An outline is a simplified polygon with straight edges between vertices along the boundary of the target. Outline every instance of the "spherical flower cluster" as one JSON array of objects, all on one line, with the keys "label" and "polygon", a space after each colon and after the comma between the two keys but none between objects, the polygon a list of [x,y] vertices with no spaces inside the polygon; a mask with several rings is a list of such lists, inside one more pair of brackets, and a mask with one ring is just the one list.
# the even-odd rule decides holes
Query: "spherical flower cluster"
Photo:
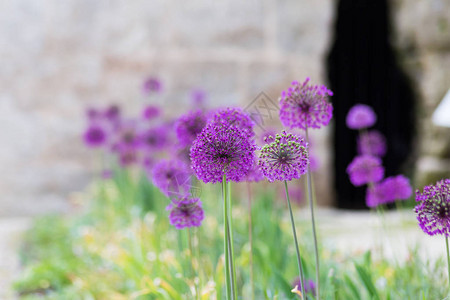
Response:
[{"label": "spherical flower cluster", "polygon": [[359,155],[365,155],[363,154],[371,155],[379,157],[383,157],[387,151],[386,140],[383,134],[376,130],[372,130],[365,133],[363,133],[360,138],[357,139],[357,147]]},{"label": "spherical flower cluster", "polygon": [[265,178],[260,169],[258,165],[256,159],[253,165],[250,169],[245,177],[245,181],[248,182],[257,182],[261,181]]},{"label": "spherical flower cluster", "polygon": [[104,128],[98,125],[94,124],[91,124],[86,130],[83,136],[84,141],[87,146],[95,148],[96,147],[100,147],[104,145],[106,141],[107,137],[107,135]]},{"label": "spherical flower cluster", "polygon": [[360,186],[372,182],[372,183],[380,181],[384,176],[384,168],[380,158],[368,155],[362,155],[354,158],[347,168],[347,172],[349,175],[351,183],[355,186]]},{"label": "spherical flower cluster", "polygon": [[234,126],[226,126],[213,122],[209,122],[205,127],[193,143],[190,154],[193,169],[198,179],[206,183],[210,182],[214,183],[221,182],[225,174],[227,181],[234,181],[239,182],[247,175],[254,162],[254,153],[256,146],[249,136],[247,131]]},{"label": "spherical flower cluster", "polygon": [[204,212],[202,208],[202,202],[197,198],[193,198],[185,197],[179,201],[168,206],[167,210],[170,210],[169,219],[171,225],[175,226],[176,229],[180,229],[192,227],[197,227],[201,226],[202,221],[204,218]]},{"label": "spherical flower cluster", "polygon": [[[305,293],[312,293],[313,296],[315,296],[316,285],[314,281],[310,279],[306,280],[306,278],[304,281]],[[293,288],[294,286],[294,291],[292,292],[300,292],[301,290],[301,281],[299,277],[297,277],[292,284]]]},{"label": "spherical flower cluster", "polygon": [[391,203],[397,200],[404,200],[409,198],[412,194],[412,188],[408,178],[402,175],[397,176],[389,177],[378,183],[375,183],[372,187],[368,187],[366,195],[366,205],[369,207],[375,207],[384,204]]},{"label": "spherical flower cluster", "polygon": [[152,180],[155,186],[159,188],[163,194],[174,200],[178,199],[188,194],[191,185],[190,180],[191,173],[187,165],[181,161],[177,160],[164,160],[156,164],[155,164],[152,170]]},{"label": "spherical flower cluster", "polygon": [[157,93],[162,91],[162,85],[161,81],[156,78],[152,77],[148,77],[144,82],[142,86],[142,90],[145,95],[149,94],[153,92]]},{"label": "spherical flower cluster", "polygon": [[221,109],[216,112],[212,119],[212,124],[213,122],[216,126],[218,125],[227,127],[228,126],[233,126],[237,127],[246,132],[250,137],[254,136],[253,126],[254,128],[255,123],[250,117],[250,116],[239,108],[227,108],[225,109]]},{"label": "spherical flower cluster", "polygon": [[328,97],[334,95],[326,86],[308,85],[309,77],[301,84],[295,80],[287,91],[282,92],[280,100],[280,118],[283,125],[290,128],[299,128],[303,129],[310,128],[319,128],[328,124],[332,117],[333,106],[327,101]]},{"label": "spherical flower cluster", "polygon": [[436,185],[425,186],[421,194],[417,189],[416,194],[416,201],[420,203],[415,208],[417,219],[422,230],[430,236],[438,234],[450,237],[450,179],[444,179],[437,182]]},{"label": "spherical flower cluster", "polygon": [[309,160],[307,148],[307,143],[300,137],[284,131],[282,133],[276,135],[273,141],[263,146],[260,152],[260,155],[258,163],[264,176],[271,182],[278,180],[281,181],[290,181],[306,173]]},{"label": "spherical flower cluster", "polygon": [[346,119],[346,123],[348,128],[353,129],[361,129],[370,127],[374,125],[377,119],[376,114],[370,106],[363,104],[357,104],[351,108],[348,113]]},{"label": "spherical flower cluster", "polygon": [[157,118],[161,113],[159,107],[152,105],[148,105],[150,106],[146,106],[142,112],[143,119],[150,120]]},{"label": "spherical flower cluster", "polygon": [[140,132],[139,137],[139,143],[142,148],[148,151],[155,151],[162,150],[166,147],[168,143],[168,139],[169,129],[168,127],[163,125],[164,126],[159,126],[147,129]]},{"label": "spherical flower cluster", "polygon": [[174,128],[179,142],[181,147],[184,147],[192,144],[192,143],[205,126],[207,122],[207,119],[205,115],[201,110],[196,110],[198,111],[193,111],[187,114],[180,117],[175,123]]}]

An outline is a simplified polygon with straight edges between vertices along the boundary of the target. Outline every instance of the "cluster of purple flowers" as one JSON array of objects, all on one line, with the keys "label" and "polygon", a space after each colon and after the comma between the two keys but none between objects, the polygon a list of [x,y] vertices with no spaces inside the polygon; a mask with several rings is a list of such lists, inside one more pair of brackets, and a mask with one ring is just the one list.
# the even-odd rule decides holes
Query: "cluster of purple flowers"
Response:
[{"label": "cluster of purple flowers", "polygon": [[415,208],[417,218],[419,225],[423,231],[429,235],[442,235],[447,238],[450,237],[450,179],[444,179],[437,182],[435,185],[425,186],[422,193],[418,189],[416,192],[416,200],[418,204]]},{"label": "cluster of purple flowers", "polygon": [[287,90],[282,92],[280,99],[280,119],[283,125],[290,128],[299,128],[303,129],[312,128],[320,128],[321,126],[325,126],[331,121],[333,107],[327,100],[328,96],[332,96],[333,94],[326,86],[308,85],[309,79],[308,77],[302,84],[297,81],[293,81],[291,85]]},{"label": "cluster of purple flowers", "polygon": [[[366,193],[366,205],[369,207],[375,207],[379,205],[390,203],[400,200],[406,200],[412,195],[412,188],[409,179],[402,175],[387,178],[383,180],[384,176],[384,169],[381,158],[385,155],[387,150],[385,137],[379,131],[373,130],[361,131],[357,141],[358,156],[356,156],[346,169],[352,184],[356,186],[368,185]],[[351,108],[346,117],[346,124],[351,129],[365,130],[375,124],[377,117],[375,113],[370,106],[362,104],[358,104]]]}]

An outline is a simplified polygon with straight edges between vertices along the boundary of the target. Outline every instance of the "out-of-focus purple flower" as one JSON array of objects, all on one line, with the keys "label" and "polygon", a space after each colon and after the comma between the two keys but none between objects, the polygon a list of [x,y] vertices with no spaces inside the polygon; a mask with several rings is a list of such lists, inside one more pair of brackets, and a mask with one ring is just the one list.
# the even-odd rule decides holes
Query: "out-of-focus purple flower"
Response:
[{"label": "out-of-focus purple flower", "polygon": [[98,120],[101,116],[102,115],[100,111],[94,108],[88,108],[86,111],[86,115],[87,117],[90,121],[94,121]]},{"label": "out-of-focus purple flower", "polygon": [[386,140],[383,134],[376,130],[372,130],[365,133],[363,133],[360,138],[357,139],[357,146],[358,152],[361,156],[365,154],[379,157],[383,157],[386,153],[387,149]]},{"label": "out-of-focus purple flower", "polygon": [[124,145],[120,145],[114,149],[117,153],[119,157],[119,162],[122,167],[127,167],[134,164],[138,162],[139,158],[138,151],[137,153],[136,148]]},{"label": "out-of-focus purple flower", "polygon": [[152,177],[154,185],[159,188],[161,192],[173,200],[181,198],[188,195],[191,184],[190,179],[192,173],[189,169],[186,164],[179,160],[164,160],[156,164],[155,164],[152,170]]},{"label": "out-of-focus purple flower", "polygon": [[105,110],[104,115],[107,120],[111,122],[116,122],[119,120],[120,116],[120,108],[116,105],[111,105]]},{"label": "out-of-focus purple flower", "polygon": [[198,105],[202,106],[203,105],[206,98],[206,93],[204,90],[200,89],[194,89],[191,93],[191,98],[194,105]]},{"label": "out-of-focus purple flower", "polygon": [[192,142],[196,139],[198,134],[200,133],[207,123],[207,119],[205,115],[201,110],[196,110],[198,111],[194,111],[187,113],[189,114],[183,115],[177,119],[174,126],[177,137],[181,147],[184,147],[192,144]]},{"label": "out-of-focus purple flower", "polygon": [[267,144],[262,147],[258,163],[264,176],[271,182],[276,180],[283,181],[290,181],[297,178],[306,173],[309,160],[307,148],[307,143],[300,137],[284,131],[280,134],[277,134],[272,142]]},{"label": "out-of-focus purple flower", "polygon": [[245,181],[248,182],[257,182],[261,181],[265,178],[260,169],[258,165],[256,159],[252,167],[249,171],[245,177]]},{"label": "out-of-focus purple flower", "polygon": [[191,227],[197,227],[201,226],[202,221],[204,218],[204,212],[202,208],[202,202],[197,198],[193,198],[185,197],[178,202],[171,204],[167,208],[170,212],[169,218],[171,226],[172,224],[177,229],[181,229]]},{"label": "out-of-focus purple flower", "polygon": [[384,173],[384,168],[380,158],[368,155],[363,155],[361,156],[356,156],[347,168],[347,172],[349,175],[351,183],[355,186],[360,186],[364,184],[377,182],[383,179]]},{"label": "out-of-focus purple flower", "polygon": [[193,143],[190,154],[193,169],[198,179],[206,183],[210,182],[215,183],[223,181],[223,175],[226,175],[226,180],[238,182],[242,180],[248,173],[254,162],[254,153],[256,146],[249,136],[248,131],[242,129],[231,125],[225,126],[220,123],[210,122],[205,127]]},{"label": "out-of-focus purple flower", "polygon": [[146,129],[139,133],[139,145],[147,151],[156,151],[163,150],[167,146],[168,142],[168,127],[163,125]]},{"label": "out-of-focus purple flower", "polygon": [[409,198],[412,194],[412,188],[409,182],[409,179],[402,175],[397,176],[389,177],[380,182],[375,184],[367,189],[366,198],[366,203],[368,207],[375,207],[379,205],[395,202],[397,200],[405,200]]},{"label": "out-of-focus purple flower", "polygon": [[353,129],[361,129],[370,127],[374,125],[377,119],[377,117],[375,113],[371,107],[367,105],[363,104],[357,104],[351,108],[348,113],[346,119],[346,123],[348,128]]},{"label": "out-of-focus purple flower", "polygon": [[398,176],[387,177],[382,183],[386,191],[386,195],[387,201],[404,200],[409,198],[412,194],[412,188],[410,182],[408,178],[402,175],[396,175]]},{"label": "out-of-focus purple flower", "polygon": [[101,175],[103,179],[109,179],[113,177],[113,171],[109,169],[104,169],[106,170],[103,170]]},{"label": "out-of-focus purple flower", "polygon": [[[304,279],[305,283],[304,288],[305,286],[305,293],[312,293],[313,296],[315,296],[316,285],[314,281],[310,279],[306,280],[307,279]],[[301,291],[301,281],[299,277],[297,277],[293,282],[292,284],[293,288],[297,287],[297,290]]]},{"label": "out-of-focus purple flower", "polygon": [[437,182],[436,185],[425,186],[421,194],[418,189],[416,192],[416,201],[420,203],[414,208],[419,225],[424,232],[431,236],[438,234],[450,237],[450,179],[444,179]]},{"label": "out-of-focus purple flower", "polygon": [[151,120],[156,118],[160,115],[161,111],[160,111],[159,107],[158,107],[154,105],[150,105],[145,107],[142,113],[143,118],[147,120]]},{"label": "out-of-focus purple flower", "polygon": [[282,92],[280,99],[280,119],[283,125],[290,128],[299,128],[303,129],[310,128],[319,128],[328,124],[332,117],[333,106],[327,101],[328,97],[334,95],[326,86],[308,85],[310,79],[308,78],[301,84],[297,81],[292,82],[291,86],[287,90]]},{"label": "out-of-focus purple flower", "polygon": [[160,80],[154,77],[148,77],[144,82],[142,88],[143,93],[147,95],[154,92],[157,93],[161,92],[162,90],[162,84]]},{"label": "out-of-focus purple flower", "polygon": [[119,126],[117,127],[115,137],[116,135],[117,140],[115,142],[113,146],[113,150],[117,149],[118,148],[133,148],[139,145],[139,139],[137,130],[137,126],[136,122],[133,121],[135,120],[128,120],[124,122],[121,122]]},{"label": "out-of-focus purple flower", "polygon": [[101,126],[95,124],[91,124],[86,130],[83,136],[84,141],[87,146],[92,148],[104,146],[107,140],[107,134],[104,128]]},{"label": "out-of-focus purple flower", "polygon": [[247,132],[248,136],[253,137],[254,133],[253,128],[255,124],[248,114],[239,108],[228,108],[224,109],[220,109],[217,111],[212,119],[212,123],[216,125],[225,126],[225,127],[234,126],[243,130]]}]

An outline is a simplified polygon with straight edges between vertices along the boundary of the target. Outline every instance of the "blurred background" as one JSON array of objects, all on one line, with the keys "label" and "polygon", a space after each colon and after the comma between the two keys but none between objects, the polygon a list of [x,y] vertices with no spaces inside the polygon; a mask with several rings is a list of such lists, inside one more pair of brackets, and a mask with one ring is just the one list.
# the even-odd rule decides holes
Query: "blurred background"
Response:
[{"label": "blurred background", "polygon": [[[245,108],[263,92],[276,103],[282,90],[287,88],[292,80],[302,81],[309,76],[314,84],[325,84],[334,91],[335,118],[332,126],[312,133],[321,164],[316,182],[321,193],[318,198],[320,204],[348,208],[361,208],[360,193],[350,190],[347,176],[333,180],[354,155],[354,143],[347,145],[344,119],[349,107],[356,103],[366,103],[373,106],[379,116],[378,129],[386,133],[390,127],[393,133],[388,135],[390,158],[394,165],[387,176],[404,172],[414,179],[414,188],[450,176],[450,129],[433,126],[430,116],[450,86],[450,2],[443,0],[397,0],[368,3],[364,1],[227,0],[223,1],[201,0],[182,1],[166,0],[139,1],[87,0],[54,1],[6,0],[0,2],[0,138],[3,144],[0,150],[0,217],[21,216],[68,211],[71,198],[87,187],[97,166],[98,157],[83,145],[81,135],[86,125],[85,110],[89,107],[105,107],[110,104],[118,104],[128,115],[137,114],[146,103],[160,105],[167,115],[175,116],[192,108],[190,96],[192,90],[198,88],[206,91],[208,107],[237,106]],[[151,97],[142,93],[142,83],[149,75],[161,79],[164,93]]]}]

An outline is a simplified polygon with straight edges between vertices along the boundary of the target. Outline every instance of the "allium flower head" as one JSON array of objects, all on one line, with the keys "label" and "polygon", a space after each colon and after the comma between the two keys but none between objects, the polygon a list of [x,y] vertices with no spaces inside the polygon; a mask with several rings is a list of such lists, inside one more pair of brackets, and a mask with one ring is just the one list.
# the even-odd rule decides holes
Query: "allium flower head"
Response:
[{"label": "allium flower head", "polygon": [[263,180],[264,179],[264,175],[263,175],[259,166],[256,160],[255,161],[253,165],[245,177],[245,181],[248,182],[258,182]]},{"label": "allium flower head", "polygon": [[168,143],[168,128],[165,126],[159,126],[151,128],[142,131],[139,135],[139,144],[145,149],[149,151],[156,151],[164,149]]},{"label": "allium flower head", "polygon": [[120,116],[120,108],[116,105],[111,105],[105,110],[104,115],[106,119],[112,122],[116,122],[119,120]]},{"label": "allium flower head", "polygon": [[383,157],[386,153],[387,149],[386,140],[383,134],[376,130],[372,130],[365,133],[363,133],[360,138],[357,139],[357,147],[359,155],[365,155],[363,154],[371,155],[379,157]]},{"label": "allium flower head", "polygon": [[148,77],[144,82],[142,86],[142,90],[144,94],[149,94],[153,92],[157,93],[162,91],[162,84],[159,79],[152,77]]},{"label": "allium flower head", "polygon": [[450,237],[450,179],[444,179],[437,182],[436,185],[425,186],[421,194],[418,189],[416,192],[416,201],[420,203],[415,208],[416,215],[419,225],[424,232],[432,236],[438,234]]},{"label": "allium flower head", "polygon": [[87,129],[84,134],[83,137],[85,144],[89,147],[98,147],[102,146],[106,143],[107,137],[107,135],[105,129],[101,126],[95,124],[91,124]]},{"label": "allium flower head", "polygon": [[351,183],[355,186],[360,186],[372,182],[377,182],[381,180],[384,176],[384,168],[380,158],[368,155],[363,155],[361,156],[356,156],[347,168],[347,172],[349,175]]},{"label": "allium flower head", "polygon": [[247,131],[234,126],[225,126],[220,123],[210,122],[205,127],[193,143],[190,154],[193,169],[198,179],[206,183],[210,182],[215,183],[222,181],[225,173],[227,181],[241,181],[248,172],[254,162],[254,153],[256,146],[249,136]]},{"label": "allium flower head", "polygon": [[143,118],[147,120],[151,120],[156,118],[160,115],[161,111],[160,111],[159,107],[158,107],[154,105],[150,105],[145,107],[142,113]]},{"label": "allium flower head", "polygon": [[371,187],[368,188],[366,194],[366,205],[369,207],[375,207],[379,205],[395,202],[397,200],[405,200],[409,198],[412,194],[412,188],[408,178],[402,175],[395,176],[389,177],[378,183],[376,183]]},{"label": "allium flower head", "polygon": [[225,109],[221,109],[217,111],[212,120],[215,125],[225,126],[226,127],[230,126],[234,126],[239,128],[245,131],[250,137],[254,136],[253,126],[254,128],[255,123],[246,112],[242,111],[242,109],[238,108],[227,108]]},{"label": "allium flower head", "polygon": [[284,131],[282,133],[276,135],[273,141],[263,146],[260,151],[260,155],[258,163],[264,176],[271,182],[277,180],[282,181],[295,179],[306,173],[309,160],[307,148],[307,143],[300,137]]},{"label": "allium flower head", "polygon": [[346,119],[346,123],[348,128],[353,129],[361,129],[370,127],[374,125],[377,119],[376,114],[370,106],[363,104],[357,104],[351,108],[348,113]]},{"label": "allium flower head", "polygon": [[[305,278],[305,293],[312,293],[314,297],[315,295],[316,285],[314,281],[310,279],[306,280]],[[293,288],[297,287],[297,291],[301,291],[301,281],[299,277],[297,277],[292,284]]]},{"label": "allium flower head", "polygon": [[280,118],[283,125],[290,128],[298,128],[302,129],[311,128],[319,128],[328,124],[332,117],[333,106],[327,101],[328,97],[334,94],[324,86],[308,85],[310,79],[308,78],[301,84],[297,81],[292,82],[291,86],[287,90],[282,92],[280,99]]},{"label": "allium flower head", "polygon": [[205,115],[201,110],[196,110],[198,111],[193,111],[187,114],[182,116],[176,121],[174,126],[177,138],[178,138],[181,147],[187,146],[192,144],[192,143],[205,126],[207,122],[207,119]]},{"label": "allium flower head", "polygon": [[167,209],[170,210],[169,220],[171,225],[175,226],[176,229],[181,229],[191,227],[197,227],[201,226],[202,221],[204,218],[204,212],[202,208],[202,202],[197,198],[193,198],[185,197],[178,202],[170,205]]},{"label": "allium flower head", "polygon": [[159,188],[161,192],[173,200],[176,200],[188,194],[191,185],[190,180],[191,173],[187,165],[181,161],[177,160],[164,160],[156,164],[155,164],[152,170],[152,177],[154,185]]}]

